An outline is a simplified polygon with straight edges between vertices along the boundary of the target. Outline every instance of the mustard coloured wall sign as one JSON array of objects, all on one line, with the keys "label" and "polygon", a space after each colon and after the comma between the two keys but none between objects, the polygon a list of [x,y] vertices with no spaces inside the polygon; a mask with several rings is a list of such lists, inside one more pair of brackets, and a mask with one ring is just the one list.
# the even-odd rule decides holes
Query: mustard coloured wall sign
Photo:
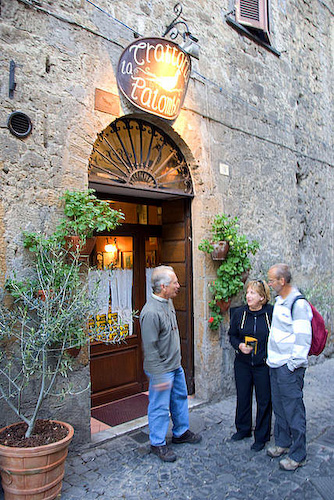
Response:
[{"label": "mustard coloured wall sign", "polygon": [[118,63],[117,80],[119,88],[123,94],[133,105],[142,110],[168,120],[173,120],[177,118],[184,100],[189,80],[191,69],[190,56],[186,53],[176,44],[169,40],[157,38],[141,38],[129,45],[123,52]]}]

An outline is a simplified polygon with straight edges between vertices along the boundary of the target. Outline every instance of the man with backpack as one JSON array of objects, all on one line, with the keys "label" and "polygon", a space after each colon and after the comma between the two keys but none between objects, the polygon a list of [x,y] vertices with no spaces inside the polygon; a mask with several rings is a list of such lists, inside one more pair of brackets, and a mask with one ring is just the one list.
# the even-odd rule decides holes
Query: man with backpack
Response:
[{"label": "man with backpack", "polygon": [[287,457],[280,460],[280,468],[284,470],[293,471],[302,465],[306,455],[306,421],[305,408],[303,400],[303,387],[305,370],[308,364],[308,354],[311,346],[312,334],[311,322],[312,318],[312,311],[308,302],[303,298],[295,299],[301,293],[291,285],[291,273],[289,267],[285,264],[276,264],[269,269],[268,276],[268,283],[278,295],[276,299],[268,342],[268,354],[267,363],[270,369],[270,377],[273,409],[275,416],[275,425],[274,429],[275,445],[267,449],[267,454],[272,457],[280,457],[287,453]]}]

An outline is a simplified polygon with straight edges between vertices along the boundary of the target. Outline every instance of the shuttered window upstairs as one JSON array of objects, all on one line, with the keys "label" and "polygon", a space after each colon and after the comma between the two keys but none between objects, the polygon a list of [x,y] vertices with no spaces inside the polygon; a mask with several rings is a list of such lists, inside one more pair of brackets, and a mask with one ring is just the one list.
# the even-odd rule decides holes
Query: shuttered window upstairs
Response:
[{"label": "shuttered window upstairs", "polygon": [[270,38],[269,7],[269,0],[231,0],[234,4],[232,10],[225,15],[226,21],[229,25],[241,34],[253,40],[275,54],[276,56],[280,57],[280,52],[278,51],[272,46]]},{"label": "shuttered window upstairs", "polygon": [[242,25],[261,30],[269,34],[268,10],[267,5],[267,0],[236,0],[236,21]]}]

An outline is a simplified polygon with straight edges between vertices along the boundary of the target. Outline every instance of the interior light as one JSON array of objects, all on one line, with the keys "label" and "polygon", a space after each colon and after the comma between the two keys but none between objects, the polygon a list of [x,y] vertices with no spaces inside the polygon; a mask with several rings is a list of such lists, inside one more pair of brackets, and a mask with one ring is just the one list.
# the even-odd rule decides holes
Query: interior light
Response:
[{"label": "interior light", "polygon": [[108,243],[108,239],[107,237],[107,242],[104,248],[105,252],[115,254],[113,255],[117,254],[118,249],[117,245],[116,238],[114,239],[114,243]]}]

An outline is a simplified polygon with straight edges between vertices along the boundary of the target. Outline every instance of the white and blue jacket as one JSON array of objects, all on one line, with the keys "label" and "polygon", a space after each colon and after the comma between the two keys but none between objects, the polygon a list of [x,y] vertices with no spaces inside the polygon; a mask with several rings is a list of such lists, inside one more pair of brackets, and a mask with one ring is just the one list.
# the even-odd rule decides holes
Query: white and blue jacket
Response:
[{"label": "white and blue jacket", "polygon": [[300,294],[299,289],[293,288],[290,294],[284,299],[280,296],[276,297],[276,302],[274,308],[272,322],[268,342],[268,353],[267,364],[272,368],[277,368],[286,364],[291,372],[300,367],[307,367],[308,363],[308,354],[311,345],[312,335],[311,321],[313,316],[310,306],[306,300],[301,299],[296,301],[293,307],[293,318],[292,320],[291,306],[295,297]]}]

